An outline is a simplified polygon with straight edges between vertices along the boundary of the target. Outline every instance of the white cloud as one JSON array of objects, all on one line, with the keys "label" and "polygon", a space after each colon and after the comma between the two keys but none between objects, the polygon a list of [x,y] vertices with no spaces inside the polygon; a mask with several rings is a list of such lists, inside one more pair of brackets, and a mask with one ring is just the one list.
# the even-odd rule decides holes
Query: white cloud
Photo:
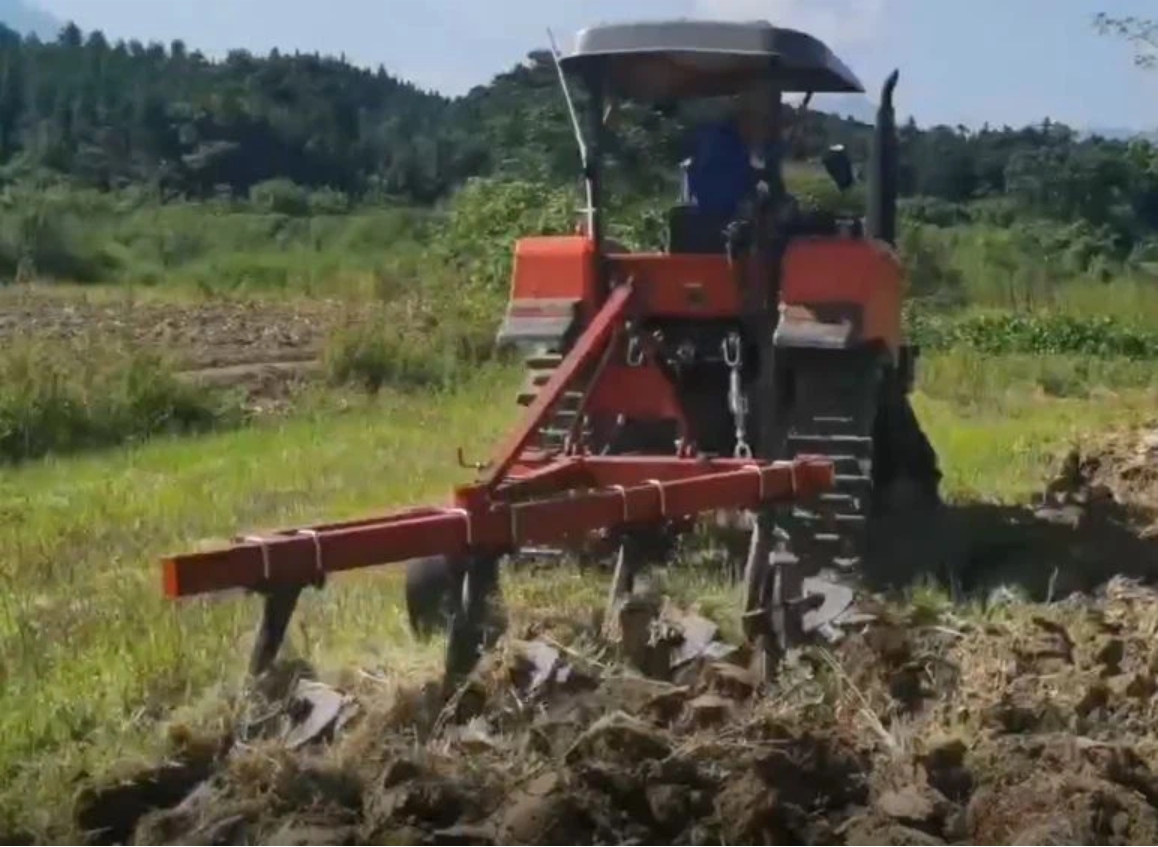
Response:
[{"label": "white cloud", "polygon": [[845,45],[870,40],[876,35],[883,16],[885,0],[692,0],[697,16],[715,19],[736,20],[768,20],[771,24],[805,30],[831,45]]}]

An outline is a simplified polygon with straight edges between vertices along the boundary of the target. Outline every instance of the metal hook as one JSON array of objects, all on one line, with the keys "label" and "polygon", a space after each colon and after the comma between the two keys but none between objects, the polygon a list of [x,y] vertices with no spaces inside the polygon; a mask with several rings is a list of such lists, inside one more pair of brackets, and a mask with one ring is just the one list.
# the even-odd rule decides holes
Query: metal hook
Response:
[{"label": "metal hook", "polygon": [[637,367],[642,366],[644,357],[643,348],[638,336],[633,335],[629,337],[626,357],[628,366]]},{"label": "metal hook", "polygon": [[740,363],[740,339],[738,334],[733,332],[728,335],[722,342],[722,351],[725,364],[731,367],[737,367]]},{"label": "metal hook", "polygon": [[491,467],[492,461],[480,462],[467,462],[464,456],[464,452],[462,448],[458,446],[457,451],[457,459],[460,467],[481,471]]}]

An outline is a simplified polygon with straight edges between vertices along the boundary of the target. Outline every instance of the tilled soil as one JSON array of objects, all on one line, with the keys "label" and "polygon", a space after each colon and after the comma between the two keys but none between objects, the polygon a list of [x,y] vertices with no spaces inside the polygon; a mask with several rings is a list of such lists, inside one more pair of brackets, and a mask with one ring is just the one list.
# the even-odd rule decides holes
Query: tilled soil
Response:
[{"label": "tilled soil", "polygon": [[103,297],[86,298],[37,290],[15,290],[5,291],[0,299],[0,343],[21,334],[45,340],[63,340],[96,332],[169,353],[189,370],[316,359],[329,329],[342,312],[342,304],[322,300],[296,301],[225,299],[185,302]]},{"label": "tilled soil", "polygon": [[315,376],[327,337],[338,324],[349,317],[348,307],[338,301],[213,298],[202,301],[178,302],[105,296],[87,297],[37,288],[12,288],[0,292],[0,345],[22,337],[44,342],[65,342],[79,338],[116,340],[137,348],[165,355],[185,378],[213,386],[243,389],[252,405],[282,402],[294,389]]},{"label": "tilled soil", "polygon": [[[715,660],[702,657],[668,679],[647,678],[609,660],[614,651],[588,633],[573,654],[540,637],[508,642],[444,708],[435,688],[405,687],[386,695],[368,685],[332,697],[328,730],[300,748],[279,739],[303,718],[290,718],[265,741],[206,744],[183,736],[175,764],[82,799],[76,821],[104,843],[525,844],[699,843],[912,844],[1150,844],[1158,835],[1158,776],[1154,774],[1155,594],[1121,582],[1099,597],[1037,613],[1015,608],[987,623],[902,616],[882,619],[831,653],[809,654],[788,665],[780,684],[763,691],[738,654]],[[285,714],[307,710],[291,696]]]},{"label": "tilled soil", "polygon": [[[1100,587],[1037,604],[999,595],[983,606],[955,606],[946,601],[869,604],[877,618],[833,647],[809,649],[789,658],[776,681],[764,685],[752,672],[745,649],[722,642],[717,631],[696,614],[665,606],[649,624],[646,657],[605,636],[597,624],[571,621],[513,628],[467,683],[445,698],[435,681],[390,681],[366,673],[344,687],[295,687],[284,679],[238,711],[265,718],[224,737],[197,738],[189,729],[175,729],[173,759],[166,767],[84,794],[76,809],[76,823],[94,841],[150,844],[233,843],[324,844],[695,844],[1152,844],[1158,836],[1158,592],[1137,580],[1113,576],[1113,549]],[[1068,458],[1037,506],[1036,522],[1057,528],[1059,509],[1079,534],[1109,513],[1141,536],[1152,523],[1158,485],[1147,482],[1151,435],[1146,432],[1117,435],[1104,452]]]}]

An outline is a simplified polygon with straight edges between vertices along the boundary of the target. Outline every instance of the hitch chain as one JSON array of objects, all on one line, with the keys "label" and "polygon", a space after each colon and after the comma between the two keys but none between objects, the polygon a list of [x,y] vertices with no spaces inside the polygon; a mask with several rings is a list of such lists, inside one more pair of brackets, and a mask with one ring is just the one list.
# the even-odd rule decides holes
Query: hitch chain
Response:
[{"label": "hitch chain", "polygon": [[729,380],[728,405],[734,419],[736,442],[734,452],[735,458],[748,459],[752,458],[752,450],[746,439],[746,421],[748,410],[748,400],[742,389],[741,378],[742,356],[740,335],[732,331],[722,342],[722,350],[724,362],[729,368]]}]

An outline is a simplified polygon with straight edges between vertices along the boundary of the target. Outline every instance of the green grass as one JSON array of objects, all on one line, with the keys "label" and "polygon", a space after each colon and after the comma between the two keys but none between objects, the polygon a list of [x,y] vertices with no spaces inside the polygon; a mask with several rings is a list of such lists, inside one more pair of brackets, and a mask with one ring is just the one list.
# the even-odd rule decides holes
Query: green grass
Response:
[{"label": "green grass", "polygon": [[1079,356],[984,356],[975,352],[958,350],[925,355],[918,361],[918,389],[914,405],[941,456],[946,492],[951,499],[981,499],[1005,502],[1021,501],[1039,489],[1047,473],[1056,465],[1059,449],[1072,443],[1081,443],[1109,427],[1139,423],[1151,417],[1158,394],[1158,375],[1151,364],[1117,359],[1091,361]]},{"label": "green grass", "polygon": [[[8,552],[0,571],[0,809],[37,829],[66,820],[60,814],[76,777],[154,748],[170,708],[213,698],[219,687],[238,683],[257,610],[254,600],[236,596],[171,604],[160,596],[158,557],[241,531],[313,522],[439,498],[466,475],[453,458],[458,445],[471,457],[482,456],[514,418],[513,394],[519,373],[492,366],[449,393],[406,396],[388,392],[341,413],[310,414],[282,423],[193,439],[169,439],[83,458],[48,460],[0,476],[0,546]],[[1058,453],[1075,436],[1142,415],[1154,392],[1136,386],[1123,389],[1112,404],[1096,396],[1059,397],[1032,390],[1032,368],[1022,362],[933,355],[923,365],[917,408],[941,456],[949,497],[1018,498],[1037,488]],[[308,659],[330,667],[347,663],[433,670],[439,660],[436,646],[413,644],[405,628],[398,583],[383,569],[337,578],[324,593],[308,593],[290,637]],[[540,580],[519,586],[516,603],[537,612],[599,603],[599,587],[568,573],[555,581]],[[938,387],[972,372],[987,400],[962,405],[955,391]]]},{"label": "green grass", "polygon": [[355,210],[309,208],[293,214],[261,202],[224,201],[160,203],[143,193],[131,191],[105,193],[58,186],[44,188],[13,185],[0,192],[0,279],[47,279],[85,283],[104,282],[191,287],[208,291],[301,291],[322,293],[344,285],[347,277],[375,271],[394,256],[414,251],[431,215],[423,209],[368,206]]},{"label": "green grass", "polygon": [[1158,390],[1158,374],[1152,362],[1115,358],[1090,358],[1077,354],[1047,355],[1016,354],[995,356],[968,349],[927,352],[918,359],[918,386],[930,396],[952,402],[957,414],[966,415],[1005,412],[1025,406],[1033,406],[1042,398],[1077,400],[1098,399],[1107,404],[1116,404],[1123,392]]},{"label": "green grass", "polygon": [[992,355],[1019,354],[1035,354],[1040,356],[1073,355],[1099,359],[1115,358],[1148,361],[1158,360],[1158,332],[1154,327],[1141,325],[1135,320],[1125,320],[1108,315],[1081,315],[1060,311],[1012,312],[1005,310],[967,310],[949,313],[914,309],[907,316],[908,330],[911,338],[925,349],[965,349]]},{"label": "green grass", "polygon": [[[170,439],[99,456],[49,461],[0,476],[0,545],[7,553],[0,570],[0,806],[10,813],[41,809],[32,822],[41,826],[60,817],[62,794],[73,778],[150,745],[158,720],[173,704],[195,699],[209,686],[236,681],[245,661],[244,646],[256,618],[255,602],[241,598],[170,604],[160,597],[159,556],[241,531],[344,517],[445,496],[450,485],[468,478],[454,458],[460,444],[469,456],[482,456],[510,420],[513,404],[493,402],[513,390],[516,376],[490,369],[457,394],[416,398],[389,394],[343,415],[312,416],[275,427],[256,428],[194,440]],[[434,658],[409,644],[393,582],[368,574],[338,579],[324,594],[308,596],[294,633],[307,632],[316,659],[419,662]]]}]

